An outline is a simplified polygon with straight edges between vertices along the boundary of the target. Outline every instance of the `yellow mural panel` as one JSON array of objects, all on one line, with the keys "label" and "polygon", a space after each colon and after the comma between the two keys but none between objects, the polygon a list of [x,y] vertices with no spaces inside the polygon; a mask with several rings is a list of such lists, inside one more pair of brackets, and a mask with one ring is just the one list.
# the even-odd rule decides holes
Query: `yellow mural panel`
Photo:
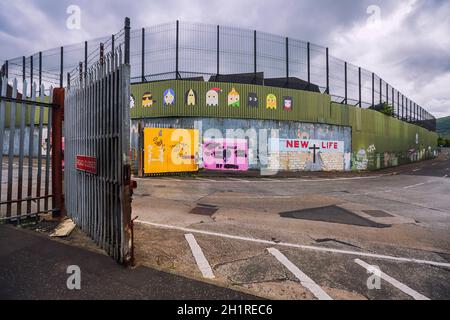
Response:
[{"label": "yellow mural panel", "polygon": [[144,128],[144,173],[149,174],[181,172],[193,172],[198,171],[198,166],[197,161],[198,157],[199,135],[199,131],[195,129],[180,129],[158,128]]}]

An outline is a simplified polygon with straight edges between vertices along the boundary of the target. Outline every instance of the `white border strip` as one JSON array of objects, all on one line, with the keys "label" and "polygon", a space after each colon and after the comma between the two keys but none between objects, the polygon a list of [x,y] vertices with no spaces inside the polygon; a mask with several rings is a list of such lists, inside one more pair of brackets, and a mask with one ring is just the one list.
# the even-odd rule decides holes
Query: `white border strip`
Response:
[{"label": "white border strip", "polygon": [[136,220],[137,223],[148,225],[160,228],[183,231],[184,232],[201,234],[219,237],[258,243],[274,246],[279,246],[295,248],[305,250],[309,250],[322,252],[335,253],[357,256],[396,261],[401,262],[405,262],[423,264],[436,266],[450,268],[450,263],[446,263],[424,260],[409,258],[398,257],[362,252],[343,250],[320,247],[303,245],[282,242],[278,243],[271,241],[246,237],[232,235],[186,228],[143,221],[141,220]]},{"label": "white border strip", "polygon": [[325,291],[310,278],[304,273],[296,266],[284,255],[278,250],[274,248],[268,248],[267,250],[282,264],[298,279],[300,280],[301,285],[308,289],[317,299],[322,300],[333,300]]},{"label": "white border strip", "polygon": [[425,185],[425,183],[419,183],[417,184],[403,187],[403,189],[408,189],[420,186]]},{"label": "white border strip", "polygon": [[205,256],[204,255],[202,250],[195,239],[195,237],[191,234],[185,234],[185,237],[189,245],[196,262],[204,278],[210,279],[214,279],[215,277],[211,268]]},{"label": "white border strip", "polygon": [[[429,298],[421,294],[402,283],[393,278],[381,271],[377,270],[377,274],[379,272],[380,277],[392,285],[406,294],[412,297],[416,300],[430,300]],[[363,261],[359,259],[354,259],[355,263],[356,263],[364,268],[370,272],[373,272],[374,268],[374,266],[370,265]]]}]

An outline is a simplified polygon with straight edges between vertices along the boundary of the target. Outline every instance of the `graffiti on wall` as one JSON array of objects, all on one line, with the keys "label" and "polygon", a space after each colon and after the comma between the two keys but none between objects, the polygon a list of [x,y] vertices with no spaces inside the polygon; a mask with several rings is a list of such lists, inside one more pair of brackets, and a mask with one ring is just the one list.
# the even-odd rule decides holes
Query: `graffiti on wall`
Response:
[{"label": "graffiti on wall", "polygon": [[345,170],[345,150],[344,141],[319,140],[301,139],[269,139],[270,150],[269,167],[273,169],[291,171],[341,171]]},{"label": "graffiti on wall", "polygon": [[246,139],[208,139],[204,141],[203,148],[203,164],[205,169],[227,171],[247,171],[249,167],[248,154],[248,143]]},{"label": "graffiti on wall", "polygon": [[175,129],[159,128],[144,128],[144,173],[148,174],[178,172],[194,172],[198,170],[197,159],[198,161],[198,148],[199,134],[198,130]]}]

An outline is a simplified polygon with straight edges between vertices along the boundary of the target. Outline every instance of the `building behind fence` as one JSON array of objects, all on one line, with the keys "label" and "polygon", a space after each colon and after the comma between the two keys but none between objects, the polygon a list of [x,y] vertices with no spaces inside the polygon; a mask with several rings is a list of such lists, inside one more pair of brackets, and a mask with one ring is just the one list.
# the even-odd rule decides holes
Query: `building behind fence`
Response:
[{"label": "building behind fence", "polygon": [[[276,86],[291,87],[291,82],[301,78],[306,84],[305,90],[331,94],[332,101],[366,108],[379,109],[387,106],[393,116],[403,121],[419,125],[432,131],[436,130],[436,120],[429,112],[374,73],[332,56],[327,48],[307,42],[257,31],[228,27],[178,21],[130,31],[130,44],[131,83],[137,83],[176,79],[180,80],[187,79],[218,80],[227,75],[234,75],[234,82],[265,84],[275,83]],[[72,78],[85,74],[85,70],[97,62],[103,51],[114,50],[118,43],[123,42],[124,33],[120,33],[114,35],[37,53],[29,57],[20,57],[8,60],[3,65],[2,70],[3,74],[25,80],[30,79],[29,84],[37,80],[39,86],[43,84],[47,86],[65,86]]]}]

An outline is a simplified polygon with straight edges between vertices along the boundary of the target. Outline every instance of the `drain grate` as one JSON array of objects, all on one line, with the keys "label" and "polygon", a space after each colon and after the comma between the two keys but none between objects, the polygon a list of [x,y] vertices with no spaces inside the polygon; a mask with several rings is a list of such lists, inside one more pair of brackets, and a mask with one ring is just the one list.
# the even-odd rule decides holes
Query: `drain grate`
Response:
[{"label": "drain grate", "polygon": [[363,212],[373,217],[381,218],[386,217],[393,217],[392,215],[382,210],[363,210]]},{"label": "drain grate", "polygon": [[189,212],[189,213],[199,215],[207,216],[211,216],[215,214],[218,210],[219,209],[215,206],[209,205],[198,205]]},{"label": "drain grate", "polygon": [[390,225],[380,224],[364,218],[352,212],[340,207],[332,205],[334,206],[328,206],[316,208],[312,208],[280,213],[280,217],[285,218],[324,222],[340,224],[352,225],[366,227],[383,228],[390,227]]}]

